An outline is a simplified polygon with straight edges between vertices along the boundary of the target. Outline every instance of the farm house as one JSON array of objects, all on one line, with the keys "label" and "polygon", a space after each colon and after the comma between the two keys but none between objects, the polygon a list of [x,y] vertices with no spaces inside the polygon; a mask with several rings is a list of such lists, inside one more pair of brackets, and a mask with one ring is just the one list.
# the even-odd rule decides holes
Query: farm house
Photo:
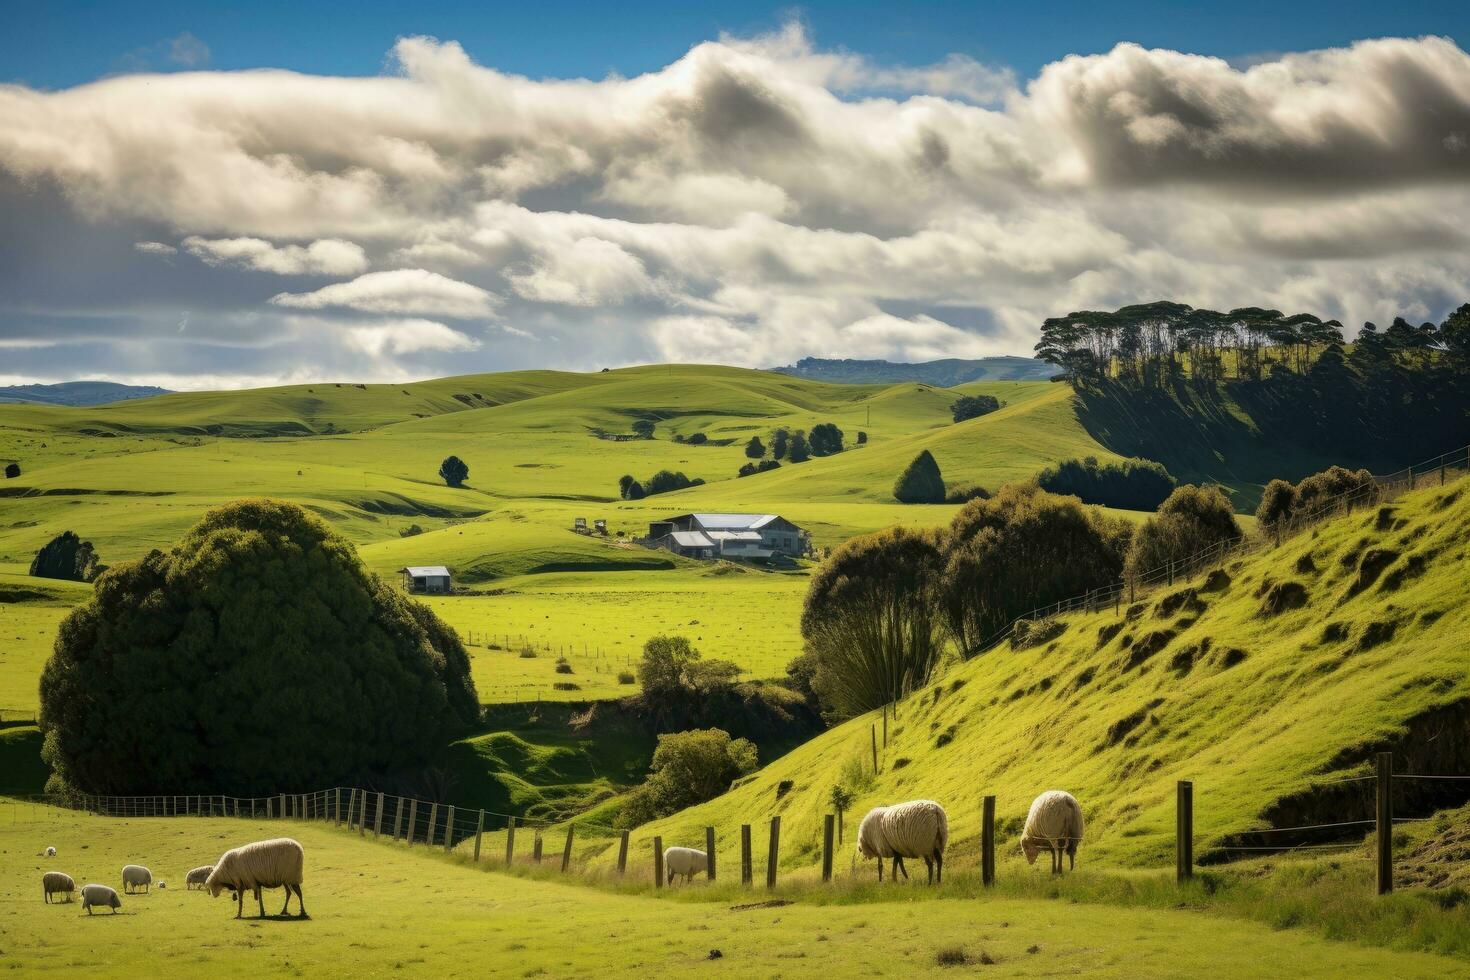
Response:
[{"label": "farm house", "polygon": [[411,593],[448,593],[452,591],[452,576],[446,566],[411,566],[400,569],[403,579],[404,588]]},{"label": "farm house", "polygon": [[770,558],[777,555],[797,557],[810,550],[810,538],[807,532],[786,519],[774,514],[742,514],[692,513],[651,522],[646,542],[649,546],[664,548],[689,558]]}]

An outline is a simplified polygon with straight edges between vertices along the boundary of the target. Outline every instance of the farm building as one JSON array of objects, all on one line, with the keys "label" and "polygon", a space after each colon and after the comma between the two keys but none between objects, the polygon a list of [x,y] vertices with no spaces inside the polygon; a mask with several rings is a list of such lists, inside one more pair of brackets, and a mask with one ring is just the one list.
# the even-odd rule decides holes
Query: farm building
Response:
[{"label": "farm building", "polygon": [[411,566],[400,569],[403,579],[404,588],[410,592],[419,593],[447,593],[452,591],[452,579],[450,571],[444,566]]},{"label": "farm building", "polygon": [[689,558],[769,558],[775,555],[797,557],[809,551],[810,541],[807,532],[780,516],[771,514],[742,514],[692,513],[651,522],[646,542],[653,547],[660,547]]}]

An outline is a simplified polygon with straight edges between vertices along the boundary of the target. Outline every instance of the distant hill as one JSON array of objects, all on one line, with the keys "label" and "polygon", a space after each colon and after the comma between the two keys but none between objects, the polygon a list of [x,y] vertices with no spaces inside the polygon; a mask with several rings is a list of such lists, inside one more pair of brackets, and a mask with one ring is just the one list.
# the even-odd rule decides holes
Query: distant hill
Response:
[{"label": "distant hill", "polygon": [[970,360],[953,358],[917,363],[902,363],[879,360],[829,359],[811,357],[803,358],[793,365],[773,368],[775,372],[805,379],[837,383],[895,383],[913,381],[943,387],[953,386],[974,381],[1047,380],[1058,372],[1055,367],[1035,359],[1015,356],[998,356]]},{"label": "distant hill", "polygon": [[93,406],[171,393],[168,389],[152,386],[136,386],[100,381],[79,381],[53,384],[35,384],[8,386],[0,386],[0,403],[27,402],[72,406]]}]

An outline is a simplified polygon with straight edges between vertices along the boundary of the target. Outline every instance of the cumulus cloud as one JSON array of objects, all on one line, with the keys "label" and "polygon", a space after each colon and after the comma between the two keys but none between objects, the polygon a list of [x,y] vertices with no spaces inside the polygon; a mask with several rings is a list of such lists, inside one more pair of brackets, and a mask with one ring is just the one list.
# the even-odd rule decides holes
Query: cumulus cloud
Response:
[{"label": "cumulus cloud", "polygon": [[346,333],[350,346],[376,357],[387,355],[410,354],[422,351],[461,351],[472,350],[480,346],[479,341],[442,323],[423,319],[404,319],[347,327]]},{"label": "cumulus cloud", "polygon": [[[275,70],[118,76],[54,93],[0,85],[0,209],[19,255],[83,252],[99,265],[95,289],[0,267],[0,336],[33,338],[73,329],[106,358],[107,333],[162,337],[190,308],[190,356],[215,357],[254,377],[285,369],[309,344],[323,362],[381,370],[383,359],[410,353],[431,369],[463,370],[467,355],[491,364],[584,367],[660,358],[770,365],[807,354],[908,358],[1029,352],[1041,319],[1071,309],[1170,298],[1201,306],[1265,305],[1351,320],[1438,316],[1461,302],[1470,273],[1470,240],[1456,217],[1470,209],[1470,58],[1447,38],[1379,39],[1321,51],[1265,55],[1241,63],[1124,43],[1101,55],[1061,57],[1029,81],[959,55],[918,66],[882,64],[855,52],[823,50],[796,23],[769,35],[703,42],[669,65],[632,78],[530,80],[476,64],[455,42],[402,38],[383,77],[333,78]],[[441,320],[493,317],[480,348],[410,345],[413,337],[450,343]],[[365,314],[396,319],[304,334],[285,320],[298,310],[345,322]],[[339,279],[312,290],[262,287],[257,272]],[[61,203],[42,209],[26,196],[36,187]],[[174,241],[201,261],[168,263]]]},{"label": "cumulus cloud", "polygon": [[485,289],[421,269],[401,269],[364,274],[347,282],[337,283],[306,293],[279,293],[269,299],[272,304],[297,309],[320,310],[336,307],[372,313],[434,315],[463,318],[482,316],[491,313],[498,298]]},{"label": "cumulus cloud", "polygon": [[293,244],[277,246],[263,239],[247,237],[222,239],[208,239],[191,235],[182,242],[187,250],[206,264],[214,266],[233,266],[284,275],[349,275],[361,272],[368,267],[367,255],[362,247],[352,242],[338,239],[321,239],[304,246]]}]

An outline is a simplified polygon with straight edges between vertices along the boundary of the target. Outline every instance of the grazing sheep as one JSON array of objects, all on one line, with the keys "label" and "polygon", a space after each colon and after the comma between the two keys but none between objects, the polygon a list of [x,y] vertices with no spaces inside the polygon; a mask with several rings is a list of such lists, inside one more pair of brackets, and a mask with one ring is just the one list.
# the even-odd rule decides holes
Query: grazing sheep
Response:
[{"label": "grazing sheep", "polygon": [[45,857],[53,857],[57,854],[55,846],[48,846],[43,853]]},{"label": "grazing sheep", "polygon": [[214,865],[197,867],[186,873],[186,891],[196,885],[202,888],[213,870]]},{"label": "grazing sheep", "polygon": [[53,894],[65,894],[67,903],[71,901],[75,888],[74,880],[68,874],[53,871],[43,874],[43,895],[46,903],[51,903]]},{"label": "grazing sheep", "polygon": [[91,883],[81,889],[82,908],[91,916],[93,906],[110,907],[115,914],[122,904],[120,898],[115,890],[106,885]]},{"label": "grazing sheep", "polygon": [[671,884],[676,875],[682,875],[687,883],[692,881],[693,875],[707,872],[708,864],[708,857],[705,851],[683,847],[669,847],[664,852],[664,864],[667,874],[668,883]]},{"label": "grazing sheep", "polygon": [[1052,861],[1052,874],[1062,873],[1062,859],[1064,854],[1069,858],[1069,868],[1075,869],[1075,854],[1084,832],[1083,814],[1079,803],[1070,793],[1055,790],[1045,792],[1036,798],[1029,809],[1020,844],[1029,864],[1034,864],[1040,849],[1049,850]]},{"label": "grazing sheep", "polygon": [[260,889],[282,887],[286,890],[286,900],[280,915],[286,915],[293,890],[298,899],[299,908],[298,917],[306,917],[301,885],[303,879],[304,853],[302,846],[293,839],[281,838],[251,843],[224,852],[205,881],[205,886],[215,898],[225,889],[231,890],[237,902],[237,919],[242,917],[244,891],[252,890],[259,906],[260,918],[265,916]]},{"label": "grazing sheep", "polygon": [[137,865],[127,865],[122,870],[122,879],[124,886],[124,892],[131,894],[139,887],[143,887],[146,893],[152,884],[151,871],[145,867]]},{"label": "grazing sheep", "polygon": [[917,857],[925,860],[930,882],[942,881],[943,852],[947,846],[948,833],[947,816],[942,806],[930,800],[917,800],[900,804],[874,808],[861,821],[858,831],[858,853],[865,858],[877,858],[879,862],[879,880],[882,881],[882,858],[893,858],[893,880],[900,874],[909,877],[902,860],[906,857]]}]

